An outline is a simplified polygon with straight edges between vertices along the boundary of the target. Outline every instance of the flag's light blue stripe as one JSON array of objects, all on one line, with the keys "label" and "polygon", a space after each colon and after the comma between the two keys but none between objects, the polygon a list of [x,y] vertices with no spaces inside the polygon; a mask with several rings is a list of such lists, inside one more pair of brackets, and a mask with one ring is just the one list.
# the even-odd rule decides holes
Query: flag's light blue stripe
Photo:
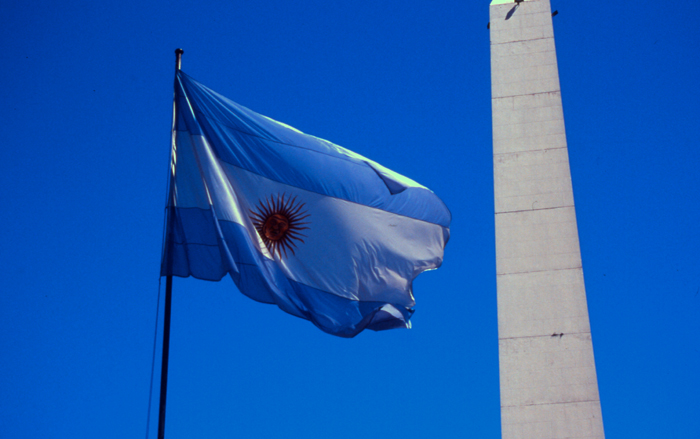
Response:
[{"label": "flag's light blue stripe", "polygon": [[182,87],[180,95],[192,97],[183,101],[194,110],[194,116],[183,116],[182,123],[191,134],[203,132],[222,161],[276,181],[317,193],[342,199],[448,227],[450,220],[450,214],[444,203],[429,190],[406,178],[393,178],[391,171],[382,172],[383,168],[373,162],[332,143],[300,132],[249,110],[208,89],[183,73],[178,72],[178,84]]}]

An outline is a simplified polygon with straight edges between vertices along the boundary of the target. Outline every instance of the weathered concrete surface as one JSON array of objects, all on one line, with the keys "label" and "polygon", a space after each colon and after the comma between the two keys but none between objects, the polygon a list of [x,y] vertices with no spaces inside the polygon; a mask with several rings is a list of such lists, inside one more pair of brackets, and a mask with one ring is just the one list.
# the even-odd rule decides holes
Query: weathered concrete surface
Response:
[{"label": "weathered concrete surface", "polygon": [[490,8],[493,138],[500,372],[502,435],[504,439],[604,438],[603,428],[580,253],[551,15],[550,0],[528,0],[517,4],[512,0],[496,0]]}]

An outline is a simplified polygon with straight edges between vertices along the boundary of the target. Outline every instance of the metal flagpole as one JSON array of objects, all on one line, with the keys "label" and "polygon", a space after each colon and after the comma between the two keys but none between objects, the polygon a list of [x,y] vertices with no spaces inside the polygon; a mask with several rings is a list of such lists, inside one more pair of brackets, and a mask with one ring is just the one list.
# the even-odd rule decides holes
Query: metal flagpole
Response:
[{"label": "metal flagpole", "polygon": [[[161,380],[159,410],[158,433],[157,439],[164,439],[167,386],[170,332],[171,310],[172,288],[172,275],[166,276],[166,289],[164,315],[163,349],[162,354]],[[181,69],[181,57],[184,52],[181,48],[175,50],[176,56],[176,73]],[[170,258],[171,250],[166,248],[166,257]],[[173,127],[176,114],[173,110]],[[175,110],[176,101],[174,101],[174,110]],[[170,214],[167,218],[171,218]],[[166,230],[170,229],[168,226]]]},{"label": "metal flagpole", "polygon": [[166,402],[167,386],[168,361],[169,353],[170,325],[172,287],[172,276],[168,275],[166,279],[166,291],[164,315],[164,324],[163,347],[162,359],[161,378],[159,413],[158,432],[158,439],[164,439]]}]

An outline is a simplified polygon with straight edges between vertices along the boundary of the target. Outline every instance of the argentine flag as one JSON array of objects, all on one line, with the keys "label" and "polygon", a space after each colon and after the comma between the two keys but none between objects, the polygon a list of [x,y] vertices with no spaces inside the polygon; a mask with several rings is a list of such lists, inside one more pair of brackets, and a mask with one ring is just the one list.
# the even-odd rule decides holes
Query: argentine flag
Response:
[{"label": "argentine flag", "polygon": [[353,337],[366,328],[374,330],[408,327],[415,303],[412,291],[412,280],[421,272],[440,267],[449,234],[450,213],[442,201],[428,189],[370,160],[327,141],[311,136],[240,106],[178,71],[175,83],[175,106],[166,235],[160,275],[186,277],[217,281],[229,274],[242,293],[257,301],[274,304],[286,312],[310,321],[324,331],[342,337]]}]

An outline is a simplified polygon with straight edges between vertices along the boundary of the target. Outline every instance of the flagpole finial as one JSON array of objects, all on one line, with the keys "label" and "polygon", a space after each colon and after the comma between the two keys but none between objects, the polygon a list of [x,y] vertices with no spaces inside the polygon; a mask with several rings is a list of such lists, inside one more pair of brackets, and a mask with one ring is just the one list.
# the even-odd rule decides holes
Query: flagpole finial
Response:
[{"label": "flagpole finial", "polygon": [[175,50],[176,58],[176,70],[180,70],[181,68],[181,59],[182,55],[184,52],[184,50],[180,48],[178,48]]}]

